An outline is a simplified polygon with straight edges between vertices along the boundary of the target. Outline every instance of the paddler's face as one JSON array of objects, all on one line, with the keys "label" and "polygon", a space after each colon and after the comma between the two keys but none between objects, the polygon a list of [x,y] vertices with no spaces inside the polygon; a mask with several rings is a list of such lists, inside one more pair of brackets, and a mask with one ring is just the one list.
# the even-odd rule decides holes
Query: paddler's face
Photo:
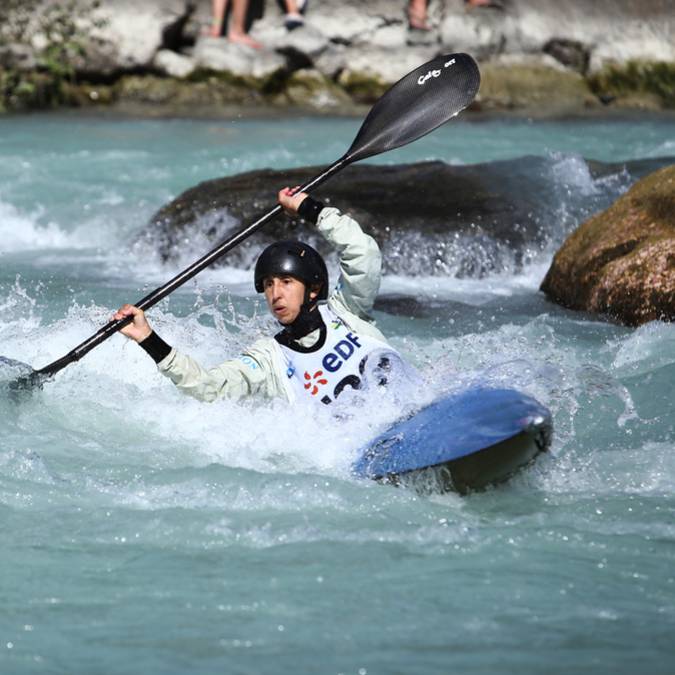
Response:
[{"label": "paddler's face", "polygon": [[[263,283],[264,293],[270,310],[275,318],[281,323],[285,325],[293,323],[299,314],[305,295],[305,284],[294,277],[288,276],[274,276],[264,278]],[[310,291],[310,299],[314,299],[318,293],[314,291]]]}]

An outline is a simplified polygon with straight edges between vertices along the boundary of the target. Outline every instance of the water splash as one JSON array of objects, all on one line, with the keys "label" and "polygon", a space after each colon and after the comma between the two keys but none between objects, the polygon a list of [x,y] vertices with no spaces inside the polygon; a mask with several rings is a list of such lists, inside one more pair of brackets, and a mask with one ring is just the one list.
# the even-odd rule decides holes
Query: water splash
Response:
[{"label": "water splash", "polygon": [[48,222],[42,226],[39,222],[44,216],[44,209],[39,209],[29,214],[24,214],[12,205],[0,200],[0,240],[2,244],[1,249],[3,253],[33,250],[37,248],[66,248],[79,246],[78,238],[64,231],[55,222]]}]

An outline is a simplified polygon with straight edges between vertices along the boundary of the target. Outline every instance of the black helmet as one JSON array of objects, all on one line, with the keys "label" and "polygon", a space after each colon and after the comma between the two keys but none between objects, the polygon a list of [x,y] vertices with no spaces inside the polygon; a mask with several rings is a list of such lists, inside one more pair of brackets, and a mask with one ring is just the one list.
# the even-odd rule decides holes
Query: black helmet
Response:
[{"label": "black helmet", "polygon": [[305,284],[308,296],[311,286],[321,286],[316,300],[325,300],[328,296],[328,275],[326,265],[320,254],[312,247],[300,241],[288,240],[274,243],[267,247],[259,257],[255,267],[254,278],[255,288],[258,293],[262,293],[264,289],[263,282],[265,278],[273,276],[290,276],[296,278]]}]

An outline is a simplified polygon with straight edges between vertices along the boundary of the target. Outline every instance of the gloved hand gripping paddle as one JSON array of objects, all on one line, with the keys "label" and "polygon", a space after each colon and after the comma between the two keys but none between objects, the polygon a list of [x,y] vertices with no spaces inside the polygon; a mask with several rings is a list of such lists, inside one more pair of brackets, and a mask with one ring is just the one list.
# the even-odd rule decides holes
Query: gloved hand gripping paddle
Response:
[{"label": "gloved hand gripping paddle", "polygon": [[[429,133],[456,115],[470,104],[477,92],[480,84],[480,76],[477,65],[470,55],[459,53],[438,57],[413,70],[386,91],[369,112],[349,150],[331,166],[300,187],[297,191],[310,192],[351,163],[403,146]],[[282,207],[279,205],[202,257],[163,286],[156,289],[135,304],[145,311],[160,301],[281,213]],[[38,386],[71,363],[77,361],[133,320],[131,316],[124,319],[111,321],[63,357],[44,367],[21,377],[10,384],[13,389],[28,389]]]}]

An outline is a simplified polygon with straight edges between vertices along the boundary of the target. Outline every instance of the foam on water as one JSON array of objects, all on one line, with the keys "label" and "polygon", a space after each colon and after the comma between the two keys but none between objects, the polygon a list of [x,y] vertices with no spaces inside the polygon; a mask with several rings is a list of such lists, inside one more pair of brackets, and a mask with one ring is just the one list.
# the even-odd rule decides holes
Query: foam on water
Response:
[{"label": "foam on water", "polygon": [[[346,404],[340,412],[326,408],[309,411],[301,407],[291,410],[280,400],[263,406],[253,402],[219,401],[206,405],[182,395],[160,374],[144,352],[121,336],[115,336],[75,364],[62,371],[37,394],[44,409],[45,421],[59,420],[52,428],[69,437],[81,428],[95,428],[99,451],[106,452],[107,433],[116,428],[114,453],[123,451],[129,461],[145,460],[162,464],[185,461],[186,451],[196,466],[217,462],[228,466],[267,472],[281,471],[289,473],[315,471],[348,475],[353,452],[400,413],[399,405],[385,396],[377,399],[377,412],[366,419],[350,413]],[[227,317],[211,307],[202,307],[186,317],[176,317],[159,310],[152,313],[153,325],[166,339],[205,364],[214,364],[236,355],[261,334],[256,321],[242,317]],[[112,309],[93,306],[84,308],[74,304],[64,318],[46,327],[38,321],[19,318],[1,327],[0,338],[5,355],[21,355],[21,359],[39,367],[58,358],[91,334],[110,317]],[[154,449],[162,447],[162,457],[154,457]],[[211,323],[215,317],[215,326],[204,325],[205,318]]]},{"label": "foam on water", "polygon": [[40,212],[28,215],[20,213],[18,209],[11,205],[0,200],[0,239],[2,243],[1,252],[9,252],[31,250],[38,248],[60,248],[77,247],[77,240],[61,229],[57,224],[50,222],[45,225],[40,225],[36,222],[44,214]]},{"label": "foam on water", "polygon": [[[157,370],[151,360],[132,343],[120,336],[107,341],[77,364],[71,365],[36,394],[41,410],[33,424],[51,425],[50,433],[74,439],[82,428],[89,429],[87,446],[95,445],[100,459],[141,462],[168,467],[220,465],[272,474],[316,473],[347,478],[354,452],[401,414],[399,401],[386,397],[359,403],[369,410],[368,417],[356,414],[346,406],[338,410],[290,410],[280,401],[261,406],[248,402],[217,401],[206,405],[182,396]],[[591,361],[585,350],[563,344],[556,333],[557,323],[543,315],[522,325],[502,324],[490,330],[441,339],[418,336],[396,345],[415,354],[415,362],[421,367],[427,387],[410,405],[422,405],[435,393],[477,384],[516,387],[540,400],[554,411],[556,432],[553,453],[565,455],[579,441],[578,419],[581,398],[590,409],[599,401],[615,415],[618,436],[628,421],[627,431],[640,422],[627,389],[616,379],[622,372],[621,355],[630,350],[636,336],[610,342],[601,366]],[[236,314],[223,315],[220,309],[206,305],[181,318],[157,309],[151,319],[160,334],[206,365],[234,357],[262,333],[258,318]],[[45,327],[36,317],[29,301],[23,307],[25,314],[1,326],[0,338],[5,354],[40,367],[64,354],[108,320],[111,308],[72,306],[66,317]],[[78,457],[81,452],[75,447],[68,450]],[[18,297],[27,295],[18,287]]]},{"label": "foam on water", "polygon": [[412,277],[397,275],[389,275],[384,277],[381,288],[382,294],[399,294],[408,295],[424,300],[455,300],[471,305],[478,306],[500,297],[509,297],[519,294],[531,293],[537,290],[550,265],[550,258],[524,266],[517,274],[500,272],[488,275],[480,279],[431,276],[422,276]]},{"label": "foam on water", "polygon": [[591,174],[587,164],[583,157],[579,155],[568,155],[558,152],[553,152],[548,155],[553,162],[550,169],[554,184],[561,187],[569,198],[581,195],[586,196],[596,195],[599,191],[599,187]]},{"label": "foam on water", "polygon": [[105,208],[105,199],[96,205],[96,209],[84,208],[76,222],[59,223],[51,219],[45,207],[38,206],[30,213],[25,212],[11,204],[0,200],[0,255],[9,253],[47,251],[69,252],[95,248],[118,243],[118,235],[111,226],[111,218]]},{"label": "foam on water", "polygon": [[637,328],[633,334],[621,341],[611,341],[607,344],[609,349],[616,349],[613,365],[617,372],[627,375],[637,375],[660,369],[669,365],[675,363],[675,325],[655,321]]}]

